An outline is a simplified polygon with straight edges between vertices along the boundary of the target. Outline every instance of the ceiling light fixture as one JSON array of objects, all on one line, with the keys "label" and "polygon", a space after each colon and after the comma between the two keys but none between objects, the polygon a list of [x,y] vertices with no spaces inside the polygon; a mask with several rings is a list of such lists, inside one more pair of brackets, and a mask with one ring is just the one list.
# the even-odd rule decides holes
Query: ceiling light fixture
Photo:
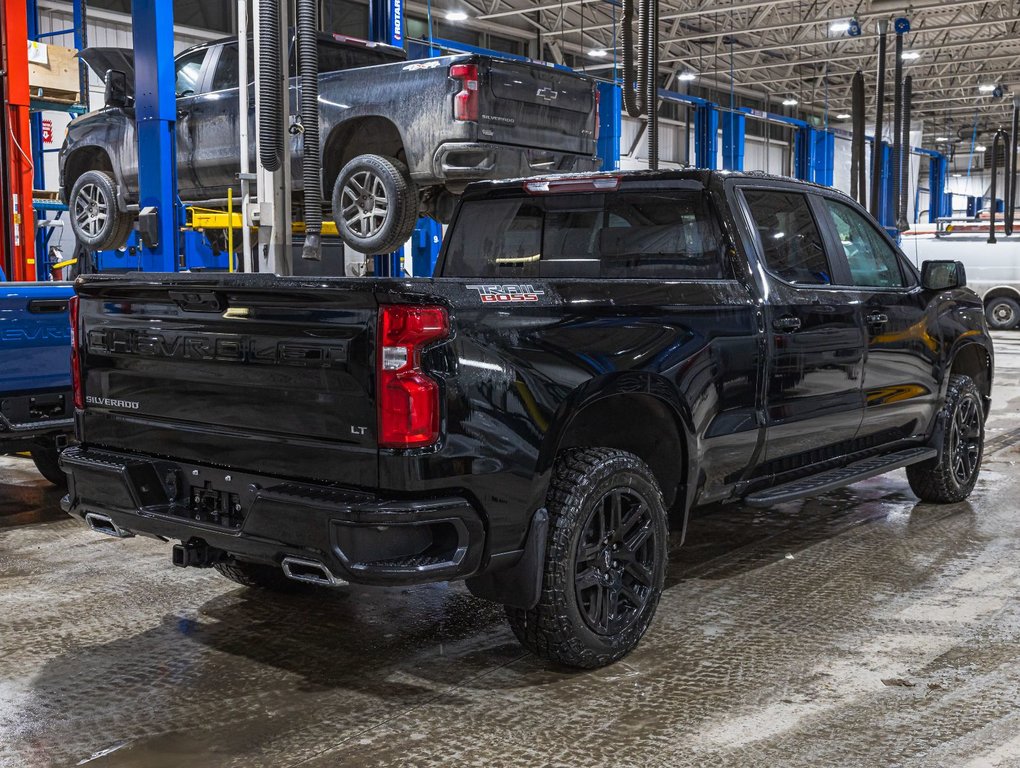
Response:
[{"label": "ceiling light fixture", "polygon": [[460,10],[455,10],[447,12],[446,17],[448,21],[458,22],[467,20],[469,17],[466,11]]},{"label": "ceiling light fixture", "polygon": [[849,31],[851,25],[849,20],[833,21],[830,26],[830,30],[835,33],[845,33]]},{"label": "ceiling light fixture", "polygon": [[678,75],[678,79],[682,81],[689,82],[695,80],[697,77],[697,73],[690,71],[686,71]]},{"label": "ceiling light fixture", "polygon": [[604,49],[592,49],[588,51],[588,55],[592,57],[599,58],[604,58],[608,55],[608,51]]},{"label": "ceiling light fixture", "polygon": [[974,151],[978,153],[983,153],[987,151],[987,147],[983,145],[978,145],[974,147]]},{"label": "ceiling light fixture", "polygon": [[921,57],[921,53],[917,51],[906,51],[902,53],[901,59],[906,60],[916,60]]},{"label": "ceiling light fixture", "polygon": [[846,120],[851,119],[852,115],[847,113],[842,113],[835,116],[839,120]]},{"label": "ceiling light fixture", "polygon": [[995,91],[997,86],[994,84],[981,84],[978,88],[980,92],[985,93],[991,93]]},{"label": "ceiling light fixture", "polygon": [[783,106],[795,106],[800,102],[796,99],[791,97],[786,99],[782,102]]}]

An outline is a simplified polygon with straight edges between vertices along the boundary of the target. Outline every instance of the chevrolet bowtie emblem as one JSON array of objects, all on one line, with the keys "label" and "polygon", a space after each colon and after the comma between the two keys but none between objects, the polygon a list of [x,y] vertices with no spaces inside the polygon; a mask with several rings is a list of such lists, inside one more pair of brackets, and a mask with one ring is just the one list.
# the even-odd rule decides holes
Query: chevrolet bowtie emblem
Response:
[{"label": "chevrolet bowtie emblem", "polygon": [[558,95],[558,92],[552,88],[545,87],[537,89],[536,96],[547,101],[552,101],[556,99]]}]

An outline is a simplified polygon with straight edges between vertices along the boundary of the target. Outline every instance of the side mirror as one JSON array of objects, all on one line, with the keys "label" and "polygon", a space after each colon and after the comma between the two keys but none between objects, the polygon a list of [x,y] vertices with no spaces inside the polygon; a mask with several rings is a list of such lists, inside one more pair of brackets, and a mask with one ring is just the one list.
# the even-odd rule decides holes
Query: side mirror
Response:
[{"label": "side mirror", "polygon": [[966,287],[966,272],[963,263],[959,261],[925,261],[922,265],[922,285],[924,289],[939,291]]},{"label": "side mirror", "polygon": [[104,101],[105,105],[109,107],[118,107],[122,108],[128,106],[129,101],[127,77],[123,71],[117,70],[107,70],[104,79],[105,84]]}]

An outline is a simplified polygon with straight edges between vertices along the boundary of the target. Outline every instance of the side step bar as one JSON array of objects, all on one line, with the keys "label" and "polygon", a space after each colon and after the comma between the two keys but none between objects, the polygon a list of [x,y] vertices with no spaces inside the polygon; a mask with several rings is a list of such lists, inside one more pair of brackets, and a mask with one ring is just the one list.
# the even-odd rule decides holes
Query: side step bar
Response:
[{"label": "side step bar", "polygon": [[768,507],[806,497],[817,495],[913,464],[935,458],[938,452],[935,448],[925,447],[902,450],[891,454],[880,455],[842,467],[752,493],[743,499],[744,503],[754,507]]}]

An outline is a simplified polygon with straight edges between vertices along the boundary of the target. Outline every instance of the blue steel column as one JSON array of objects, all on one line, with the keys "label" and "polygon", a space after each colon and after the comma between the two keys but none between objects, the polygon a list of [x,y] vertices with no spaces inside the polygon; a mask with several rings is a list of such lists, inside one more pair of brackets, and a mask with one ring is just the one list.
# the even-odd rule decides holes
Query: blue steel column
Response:
[{"label": "blue steel column", "polygon": [[132,7],[136,90],[136,112],[139,170],[140,210],[155,206],[157,217],[157,243],[151,247],[142,246],[140,267],[143,271],[162,272],[176,271],[179,246],[176,208],[177,192],[175,131],[176,111],[174,55],[174,28],[172,3],[167,0],[133,0]]},{"label": "blue steel column", "polygon": [[722,114],[722,135],[723,169],[731,171],[744,171],[746,123],[746,114],[729,111]]},{"label": "blue steel column", "polygon": [[597,154],[601,161],[600,171],[615,170],[619,168],[622,103],[622,90],[617,84],[600,82],[597,85],[600,97],[599,110],[599,136],[597,144]]},{"label": "blue steel column", "polygon": [[698,168],[713,170],[717,168],[718,148],[718,113],[713,103],[702,101],[695,106],[695,163]]},{"label": "blue steel column", "polygon": [[[37,112],[30,116],[31,143],[31,155],[33,163],[33,187],[39,190],[45,189],[45,157],[42,131],[43,115]],[[38,280],[46,280],[48,276],[48,230],[39,225],[47,220],[47,214],[43,211],[34,211],[35,231],[36,276]],[[39,26],[38,9],[36,0],[27,0],[27,18],[28,40],[39,40]]]}]

